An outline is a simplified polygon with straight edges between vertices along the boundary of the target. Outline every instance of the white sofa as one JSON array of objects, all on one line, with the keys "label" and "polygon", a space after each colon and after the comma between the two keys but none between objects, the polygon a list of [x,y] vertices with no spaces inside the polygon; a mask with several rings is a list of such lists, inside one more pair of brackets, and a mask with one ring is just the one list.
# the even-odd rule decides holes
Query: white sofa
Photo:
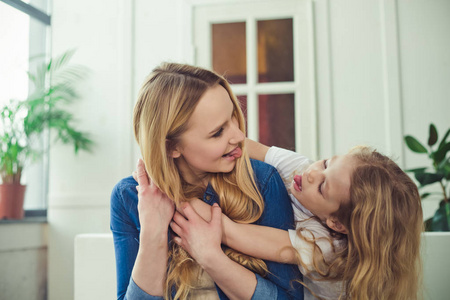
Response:
[{"label": "white sofa", "polygon": [[80,234],[75,237],[74,262],[74,300],[99,300],[116,299],[116,273],[114,251],[112,234]]},{"label": "white sofa", "polygon": [[[75,300],[91,300],[116,299],[115,263],[112,234],[82,234],[75,237],[75,267],[74,286]],[[422,244],[422,251],[424,278],[424,293],[425,299],[434,300],[439,300],[450,299],[450,284],[447,282],[450,277],[450,262],[448,255],[450,248],[450,233],[425,233]]]}]

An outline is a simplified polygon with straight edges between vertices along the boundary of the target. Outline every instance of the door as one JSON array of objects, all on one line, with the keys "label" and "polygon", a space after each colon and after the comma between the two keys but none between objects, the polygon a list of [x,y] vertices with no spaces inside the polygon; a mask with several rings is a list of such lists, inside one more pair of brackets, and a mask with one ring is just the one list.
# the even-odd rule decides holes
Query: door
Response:
[{"label": "door", "polygon": [[312,1],[292,0],[264,1],[230,1],[194,2],[191,9],[192,15],[194,54],[195,64],[213,70],[227,78],[240,101],[247,121],[247,136],[270,146],[274,145],[297,151],[315,160],[317,154],[317,135],[314,73]]}]

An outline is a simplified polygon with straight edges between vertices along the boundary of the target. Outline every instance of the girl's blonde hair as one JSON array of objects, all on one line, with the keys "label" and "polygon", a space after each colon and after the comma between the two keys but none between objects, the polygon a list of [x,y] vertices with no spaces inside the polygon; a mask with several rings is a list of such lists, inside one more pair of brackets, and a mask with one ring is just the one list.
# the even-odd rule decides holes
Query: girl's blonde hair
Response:
[{"label": "girl's blonde hair", "polygon": [[[145,81],[139,93],[138,100],[135,106],[133,120],[135,137],[139,145],[148,174],[159,188],[179,206],[181,202],[194,198],[202,198],[206,187],[194,186],[185,181],[180,174],[176,161],[171,154],[179,142],[182,134],[188,129],[189,120],[203,94],[210,88],[220,85],[226,89],[234,106],[233,116],[238,120],[240,130],[245,133],[245,124],[243,115],[238,102],[226,80],[222,77],[213,72],[193,66],[173,63],[165,63],[154,69]],[[212,187],[218,195],[222,211],[232,219],[242,223],[252,223],[259,219],[264,209],[264,202],[253,177],[253,172],[246,148],[243,143],[241,158],[237,159],[235,168],[229,173],[209,173],[209,180]],[[197,280],[201,270],[195,261],[178,245],[171,243],[169,248],[170,256],[165,289],[165,298],[172,299],[171,291],[176,290],[175,299],[185,299],[189,297],[190,290],[196,287]],[[263,275],[267,270],[265,263],[261,260],[241,254],[228,248],[227,253],[229,257],[250,269]]]},{"label": "girl's blonde hair", "polygon": [[[335,258],[330,262],[325,260],[321,251],[313,239],[314,247],[313,261],[315,269],[320,276],[315,280],[342,280],[344,284],[343,297],[361,300],[382,299],[417,299],[421,276],[420,243],[423,227],[423,221],[421,201],[417,187],[408,175],[393,161],[389,158],[368,147],[358,146],[348,152],[356,159],[357,164],[351,176],[350,199],[340,207],[334,215],[345,227],[349,231],[347,235],[336,234],[335,238],[347,239],[346,247],[335,252]],[[298,235],[303,236],[300,231],[305,229],[300,227]]]}]

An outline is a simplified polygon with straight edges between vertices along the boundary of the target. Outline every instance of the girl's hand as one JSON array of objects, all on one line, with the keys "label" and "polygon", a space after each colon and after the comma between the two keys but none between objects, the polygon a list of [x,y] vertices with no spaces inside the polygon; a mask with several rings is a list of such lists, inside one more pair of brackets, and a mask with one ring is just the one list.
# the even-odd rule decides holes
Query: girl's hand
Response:
[{"label": "girl's hand", "polygon": [[224,254],[221,248],[222,231],[221,218],[222,215],[220,207],[215,203],[211,208],[211,221],[207,222],[199,215],[195,211],[189,203],[184,203],[182,209],[185,217],[176,211],[172,223],[170,223],[171,228],[178,236],[173,238],[175,242],[186,250],[203,268],[212,262],[218,253]]},{"label": "girl's hand", "polygon": [[[200,199],[196,198],[192,198],[189,202],[190,205],[198,215],[204,219],[205,221],[210,222],[211,220],[211,215],[212,209],[211,211],[211,206]],[[181,209],[180,213],[184,215],[184,213]]]},{"label": "girl's hand", "polygon": [[139,185],[137,187],[139,200],[138,205],[139,218],[141,226],[141,233],[144,234],[151,232],[155,234],[167,233],[169,224],[174,214],[174,202],[164,194],[159,189],[152,181],[149,177],[145,169],[144,163],[140,158],[137,165],[136,179]]}]

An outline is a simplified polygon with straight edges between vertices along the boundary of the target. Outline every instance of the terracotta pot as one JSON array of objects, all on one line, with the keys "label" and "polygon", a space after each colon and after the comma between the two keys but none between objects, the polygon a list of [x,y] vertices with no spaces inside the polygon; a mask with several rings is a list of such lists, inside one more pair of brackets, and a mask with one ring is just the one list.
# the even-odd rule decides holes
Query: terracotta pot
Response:
[{"label": "terracotta pot", "polygon": [[22,219],[24,216],[24,212],[23,208],[26,186],[19,184],[0,184],[0,219]]}]

